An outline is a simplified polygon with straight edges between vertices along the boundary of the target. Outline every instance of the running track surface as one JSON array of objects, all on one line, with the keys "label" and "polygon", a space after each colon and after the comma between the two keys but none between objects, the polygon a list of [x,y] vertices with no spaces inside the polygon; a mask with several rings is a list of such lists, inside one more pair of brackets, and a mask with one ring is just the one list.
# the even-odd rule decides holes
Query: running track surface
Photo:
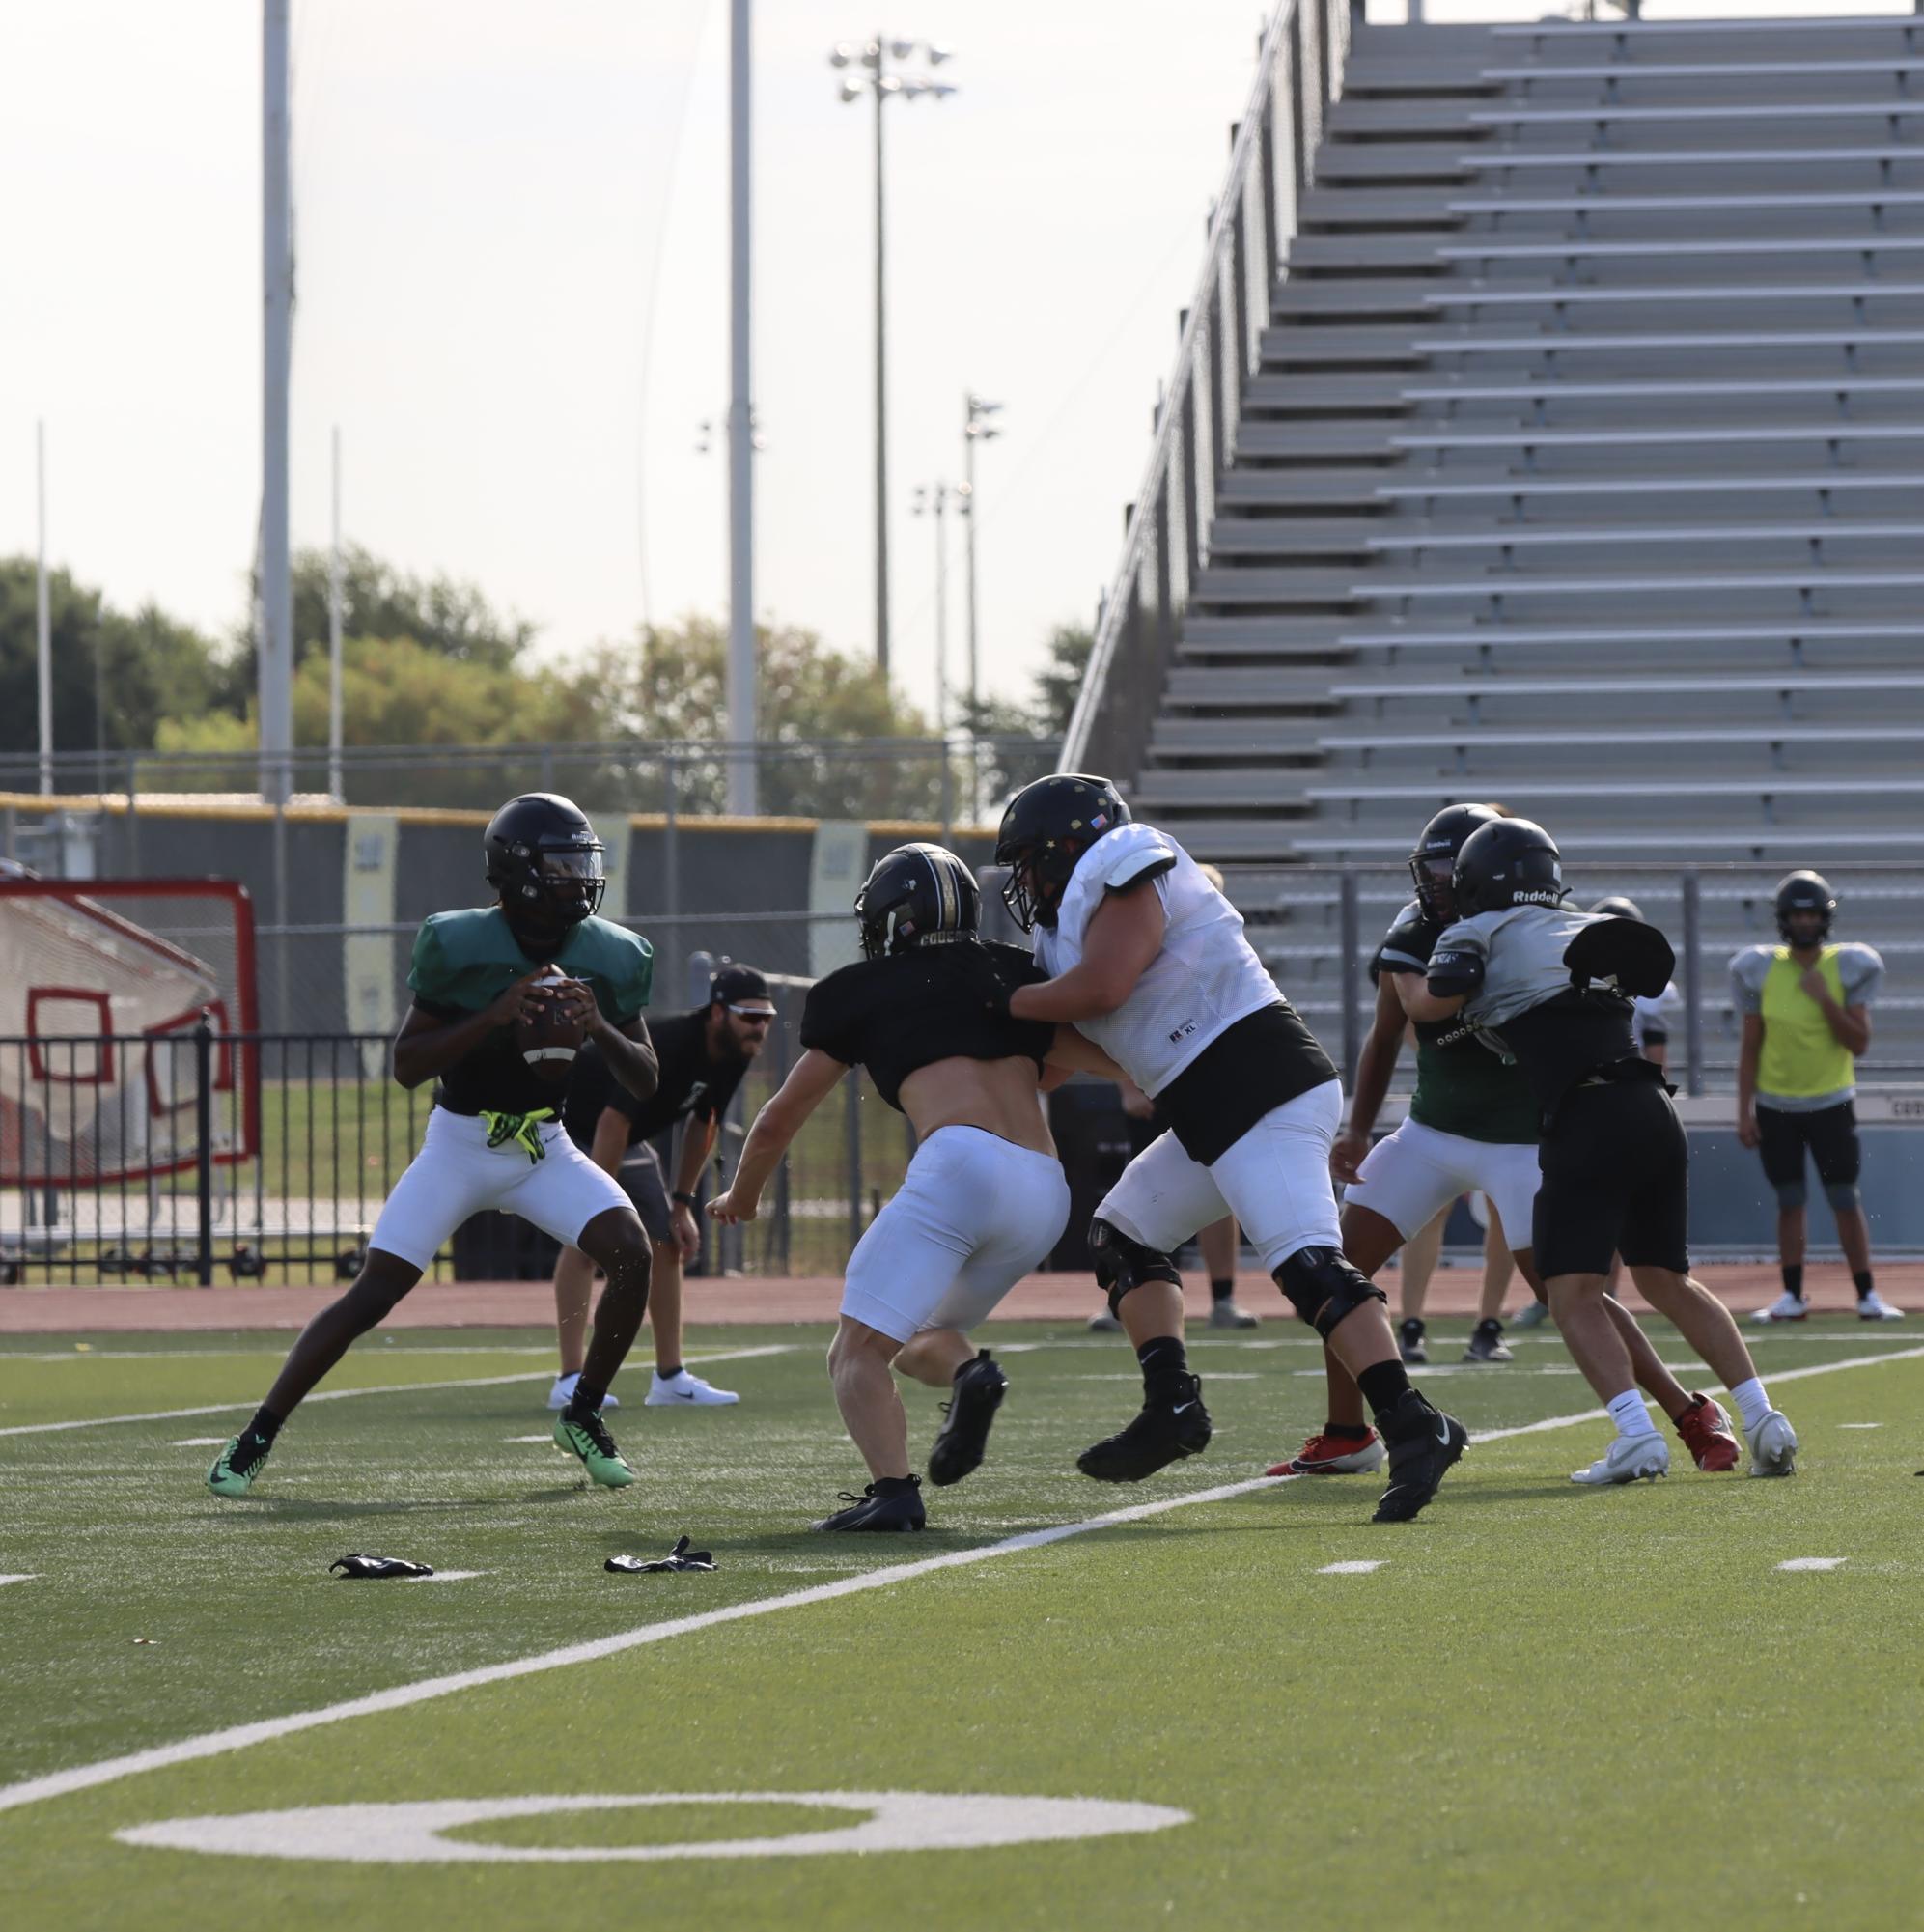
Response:
[{"label": "running track surface", "polygon": [[[253,1286],[31,1287],[0,1289],[0,1334],[262,1330],[296,1330],[342,1290],[337,1283],[300,1287]],[[717,1326],[829,1321],[835,1316],[841,1289],[840,1277],[691,1279],[685,1285],[685,1318],[691,1325]],[[422,1283],[384,1325],[390,1328],[543,1328],[554,1319],[550,1286],[538,1282]],[[1091,1277],[1078,1274],[1032,1274],[1001,1303],[998,1319],[1080,1321],[1101,1305]],[[1697,1275],[1734,1310],[1748,1311],[1775,1300],[1781,1285],[1775,1266],[1710,1263],[1698,1267]],[[1475,1312],[1481,1278],[1480,1267],[1442,1267],[1432,1279],[1426,1314],[1461,1317]],[[1924,1328],[1924,1262],[1889,1263],[1876,1270],[1881,1293]],[[1815,1314],[1848,1318],[1854,1304],[1847,1274],[1839,1262],[1813,1263],[1807,1282]],[[1239,1276],[1238,1300],[1267,1322],[1295,1322],[1268,1277],[1246,1271]],[[1210,1305],[1206,1279],[1192,1272],[1185,1278],[1189,1314],[1202,1317]],[[1509,1291],[1512,1314],[1526,1292],[1519,1279]],[[1391,1270],[1383,1280],[1394,1307],[1397,1285]],[[1634,1293],[1625,1293],[1630,1306],[1642,1308]]]}]

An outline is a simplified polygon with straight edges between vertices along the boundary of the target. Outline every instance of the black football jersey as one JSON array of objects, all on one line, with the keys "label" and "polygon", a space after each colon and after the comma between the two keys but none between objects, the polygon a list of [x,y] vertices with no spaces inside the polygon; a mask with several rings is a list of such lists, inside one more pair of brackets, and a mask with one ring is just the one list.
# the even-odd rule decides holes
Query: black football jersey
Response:
[{"label": "black football jersey", "polygon": [[804,1049],[818,1049],[845,1064],[864,1066],[883,1102],[900,1111],[900,1087],[907,1076],[923,1067],[947,1058],[999,1059],[1026,1055],[1041,1068],[1056,1032],[1053,1022],[1027,1022],[991,1012],[987,996],[991,977],[1010,989],[1048,977],[1027,950],[1003,944],[967,941],[931,947],[917,946],[879,960],[864,960],[840,968],[810,988],[798,1036]]}]

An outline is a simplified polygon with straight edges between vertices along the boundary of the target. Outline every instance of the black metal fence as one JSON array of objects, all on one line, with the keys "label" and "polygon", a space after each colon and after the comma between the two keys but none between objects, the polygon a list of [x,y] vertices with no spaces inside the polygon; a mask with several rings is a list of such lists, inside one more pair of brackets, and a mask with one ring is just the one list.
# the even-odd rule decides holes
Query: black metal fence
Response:
[{"label": "black metal fence", "polygon": [[[384,1199],[421,1144],[432,1089],[403,1090],[390,1077],[390,1040],[370,1034],[227,1034],[205,1027],[176,1035],[0,1040],[0,1284],[349,1280],[360,1266]],[[705,1246],[691,1273],[833,1274],[904,1172],[912,1147],[907,1127],[852,1074],[792,1148],[754,1224],[725,1231],[704,1222]],[[458,1232],[432,1271],[435,1279],[545,1275],[555,1247],[502,1218],[482,1216]],[[746,1122],[793,1064],[804,979],[775,981],[782,1021],[733,1106],[715,1160],[731,1172]]]},{"label": "black metal fence", "polygon": [[[490,810],[518,791],[563,792],[586,810],[701,818],[727,814],[732,776],[752,770],[757,812],[763,816],[930,822],[945,828],[995,812],[1014,790],[1054,768],[1061,742],[1054,737],[956,734],[925,738],[769,739],[748,743],[687,740],[624,740],[461,744],[350,746],[332,756],[325,747],[300,746],[283,755],[267,777],[284,777],[287,792],[381,811],[415,806]],[[112,796],[137,813],[141,799],[205,794],[256,798],[270,793],[259,752],[181,752],[111,748],[57,751],[51,759],[54,794],[64,797]],[[33,752],[0,752],[0,792],[34,794],[41,784],[41,763]]]}]

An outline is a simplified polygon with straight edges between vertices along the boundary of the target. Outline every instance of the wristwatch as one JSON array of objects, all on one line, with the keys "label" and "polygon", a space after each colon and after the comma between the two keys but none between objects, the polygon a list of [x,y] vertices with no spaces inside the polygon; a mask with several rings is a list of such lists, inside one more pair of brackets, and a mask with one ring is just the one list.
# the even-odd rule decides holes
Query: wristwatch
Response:
[{"label": "wristwatch", "polygon": [[691,1193],[677,1190],[671,1193],[671,1200],[676,1203],[685,1205],[692,1209],[699,1205],[697,1196]]}]

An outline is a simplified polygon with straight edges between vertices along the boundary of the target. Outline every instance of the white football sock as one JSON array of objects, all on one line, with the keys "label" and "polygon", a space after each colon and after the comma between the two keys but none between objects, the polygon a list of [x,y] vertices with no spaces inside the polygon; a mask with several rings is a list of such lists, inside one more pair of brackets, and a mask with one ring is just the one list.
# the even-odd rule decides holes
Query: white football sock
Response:
[{"label": "white football sock", "polygon": [[1634,1387],[1606,1403],[1606,1407],[1621,1436],[1630,1439],[1659,1433],[1652,1421],[1642,1396]]},{"label": "white football sock", "polygon": [[1728,1391],[1740,1410],[1743,1427],[1747,1431],[1757,1425],[1771,1411],[1771,1405],[1762,1380],[1754,1376]]}]

